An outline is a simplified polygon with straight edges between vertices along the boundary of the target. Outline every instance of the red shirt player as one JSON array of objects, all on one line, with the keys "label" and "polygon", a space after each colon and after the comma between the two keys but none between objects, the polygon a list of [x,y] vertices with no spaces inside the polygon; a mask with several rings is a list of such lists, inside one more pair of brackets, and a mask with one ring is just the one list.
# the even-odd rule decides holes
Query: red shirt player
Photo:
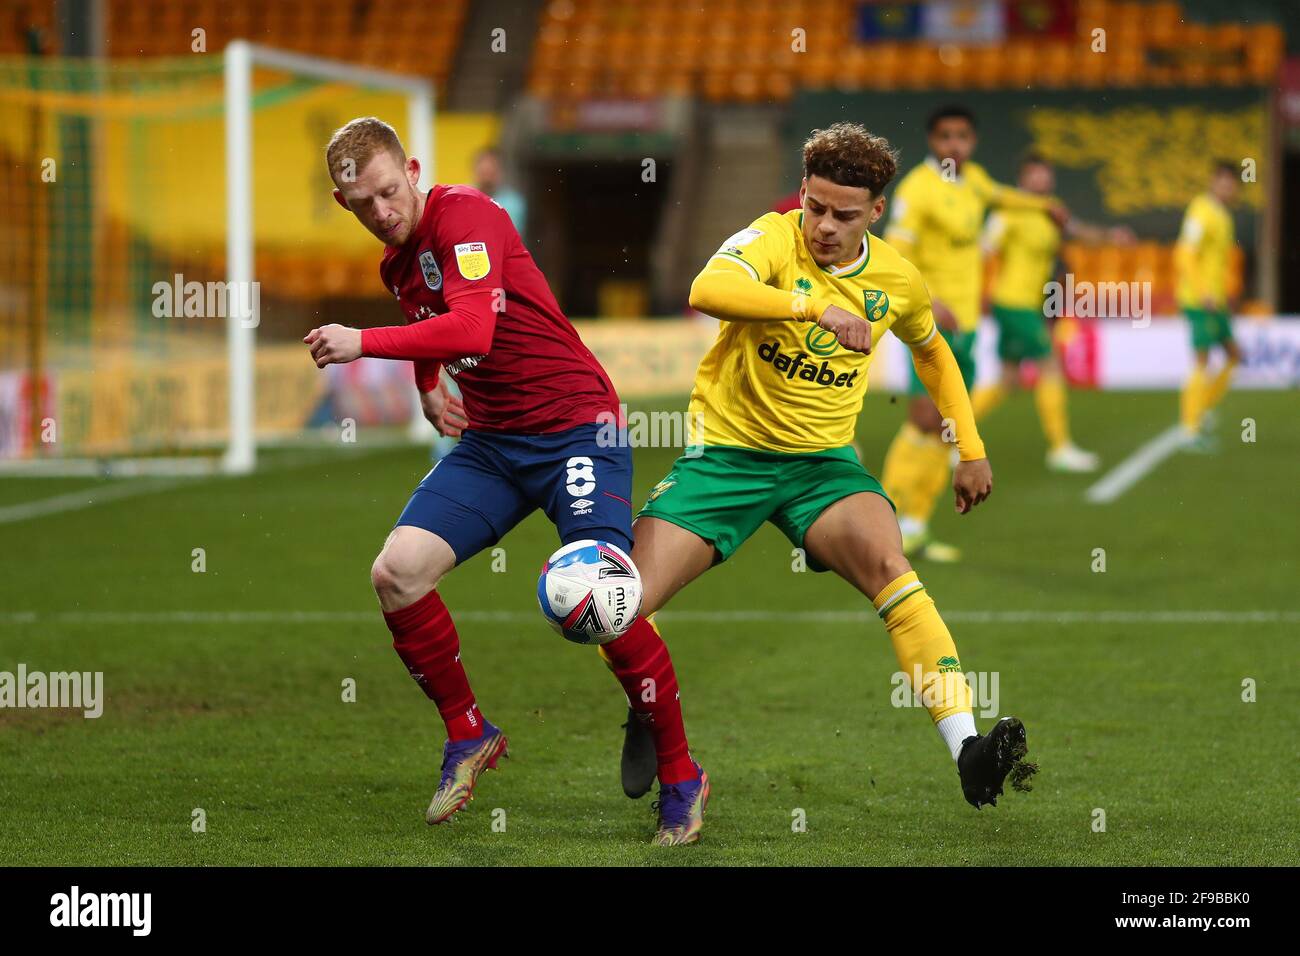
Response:
[{"label": "red shirt player", "polygon": [[[398,655],[442,716],[447,729],[441,780],[425,819],[443,823],[467,803],[480,773],[506,752],[506,737],[480,713],[462,665],[457,631],[435,585],[453,567],[493,544],[537,508],[545,510],[563,543],[598,538],[631,552],[631,453],[625,442],[604,442],[599,420],[618,415],[618,397],[606,374],[562,312],[504,210],[481,192],[461,185],[418,189],[420,163],[408,157],[392,127],[374,118],[359,118],[336,131],[326,151],[336,200],[386,245],[379,273],[405,315],[406,325],[360,330],[334,325],[314,329],[304,338],[319,368],[366,356],[413,361],[424,412],[439,432],[462,440],[417,486],[372,568],[372,580]],[[672,664],[662,638],[642,616],[625,633],[603,645],[605,658],[626,692],[631,708],[624,748],[624,789],[637,797],[661,780],[658,843],[686,843],[698,838],[709,779],[689,755]],[[449,396],[440,369],[455,377],[464,400]]]}]

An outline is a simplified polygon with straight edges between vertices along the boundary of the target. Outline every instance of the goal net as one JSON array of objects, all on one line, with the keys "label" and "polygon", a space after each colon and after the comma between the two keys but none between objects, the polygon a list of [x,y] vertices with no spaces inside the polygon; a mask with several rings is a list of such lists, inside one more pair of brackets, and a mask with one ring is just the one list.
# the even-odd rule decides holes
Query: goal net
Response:
[{"label": "goal net", "polygon": [[356,326],[393,308],[377,278],[378,243],[334,203],[322,153],[331,131],[357,115],[377,115],[390,122],[425,165],[423,187],[431,181],[433,99],[430,82],[236,42],[218,56],[114,62],[23,57],[0,61],[0,467],[133,471],[253,470],[259,444],[299,439],[346,416],[363,423],[408,422],[413,394],[404,362],[315,369],[299,340],[308,328],[334,321]]}]

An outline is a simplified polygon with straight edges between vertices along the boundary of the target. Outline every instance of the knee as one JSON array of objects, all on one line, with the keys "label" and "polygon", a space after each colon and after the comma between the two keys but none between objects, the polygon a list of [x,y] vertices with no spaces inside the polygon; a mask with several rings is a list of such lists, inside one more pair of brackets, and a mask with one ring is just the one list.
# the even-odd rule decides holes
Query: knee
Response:
[{"label": "knee", "polygon": [[878,556],[874,562],[874,576],[876,585],[875,591],[876,595],[889,584],[898,578],[912,571],[911,565],[902,553],[897,551]]},{"label": "knee", "polygon": [[424,595],[436,584],[436,580],[429,580],[417,563],[403,559],[400,554],[386,548],[374,560],[371,570],[371,583],[384,609],[391,609],[404,606]]}]

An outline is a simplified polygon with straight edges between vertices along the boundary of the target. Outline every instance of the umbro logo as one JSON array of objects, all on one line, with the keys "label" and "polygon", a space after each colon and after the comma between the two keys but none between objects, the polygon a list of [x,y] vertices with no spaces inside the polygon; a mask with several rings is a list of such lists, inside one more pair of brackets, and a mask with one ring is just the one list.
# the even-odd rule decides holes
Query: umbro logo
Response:
[{"label": "umbro logo", "polygon": [[580,498],[571,503],[574,515],[590,514],[595,501],[584,498]]}]

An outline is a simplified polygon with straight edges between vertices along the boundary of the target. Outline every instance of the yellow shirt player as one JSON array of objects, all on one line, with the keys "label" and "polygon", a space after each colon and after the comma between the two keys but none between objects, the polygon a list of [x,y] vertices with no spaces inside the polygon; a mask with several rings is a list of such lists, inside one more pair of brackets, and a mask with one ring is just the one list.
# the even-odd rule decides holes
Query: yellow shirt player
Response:
[{"label": "yellow shirt player", "polygon": [[[928,158],[901,180],[893,195],[893,212],[884,237],[919,268],[932,296],[934,314],[942,335],[948,339],[968,387],[973,386],[975,373],[973,349],[980,312],[983,271],[980,238],[988,208],[1056,210],[1060,205],[1049,197],[1029,194],[994,182],[971,158],[977,141],[973,113],[961,106],[945,106],[932,113],[927,122]],[[906,554],[938,561],[956,561],[960,555],[955,547],[930,540],[929,520],[949,475],[949,448],[942,439],[945,418],[925,394],[921,380],[913,376],[908,422],[904,424],[886,456],[882,483],[898,507]]]},{"label": "yellow shirt player", "polygon": [[[1230,207],[1235,200],[1240,181],[1237,167],[1230,161],[1216,163],[1208,191],[1194,198],[1187,208],[1175,250],[1178,303],[1190,323],[1194,357],[1193,368],[1182,390],[1180,416],[1186,447],[1195,450],[1211,450],[1211,437],[1202,433],[1205,413],[1220,401],[1228,389],[1234,369],[1240,361],[1240,352],[1232,333],[1227,289],[1235,235]],[[1213,377],[1208,374],[1209,352],[1216,345],[1224,350],[1226,361]]]},{"label": "yellow shirt player", "polygon": [[[988,217],[981,243],[985,252],[998,258],[998,272],[991,291],[991,313],[998,330],[998,353],[1002,368],[998,382],[973,390],[972,401],[978,421],[993,410],[1017,387],[1021,362],[1035,362],[1039,373],[1033,394],[1048,447],[1046,462],[1051,470],[1078,473],[1095,471],[1099,464],[1097,456],[1074,445],[1070,437],[1065,378],[1053,348],[1044,306],[1046,285],[1056,278],[1062,228],[1045,210],[1028,208],[997,210]],[[1044,157],[1030,153],[1020,161],[1017,184],[1024,192],[1048,197],[1055,187],[1054,169]],[[1073,239],[1128,245],[1134,236],[1127,227],[1102,228],[1071,218],[1064,228]]]},{"label": "yellow shirt player", "polygon": [[958,510],[964,514],[990,494],[991,474],[959,367],[933,320],[929,295],[917,269],[888,244],[866,230],[884,211],[883,191],[896,172],[896,156],[886,141],[851,123],[813,132],[805,144],[802,210],[764,215],[726,240],[692,284],[691,304],[721,321],[717,340],[700,365],[689,410],[703,417],[702,444],[689,449],[653,489],[634,526],[634,559],[644,582],[643,614],[657,611],[681,588],[730,555],[765,522],[772,522],[799,549],[813,571],[833,570],[870,599],[889,633],[898,658],[956,760],[966,800],[977,806],[994,801],[1009,770],[1025,753],[1025,731],[1019,720],[1005,717],[986,737],[976,734],[969,693],[950,633],[904,555],[892,504],[850,447],[876,347],[887,330],[909,346],[919,375],[943,412],[955,423],[955,444],[961,458],[953,482]]}]

